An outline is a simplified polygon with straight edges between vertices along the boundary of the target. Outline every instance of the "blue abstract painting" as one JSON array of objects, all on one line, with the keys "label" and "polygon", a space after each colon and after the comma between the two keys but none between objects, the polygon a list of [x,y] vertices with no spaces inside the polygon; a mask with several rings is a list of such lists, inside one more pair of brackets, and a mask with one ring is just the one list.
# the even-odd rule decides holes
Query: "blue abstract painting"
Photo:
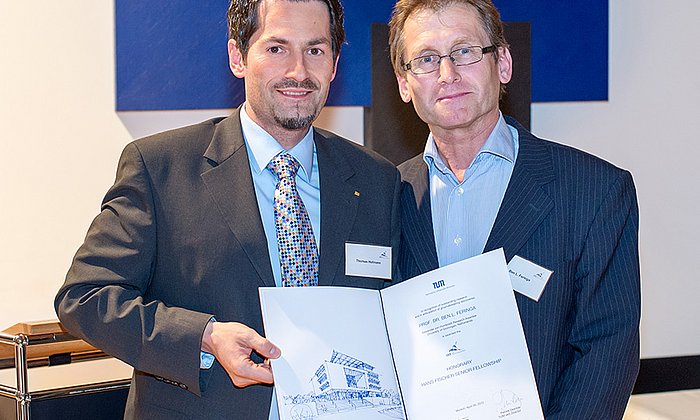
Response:
[{"label": "blue abstract painting", "polygon": [[[233,108],[244,100],[243,82],[230,73],[227,62],[227,35],[226,20],[227,0],[172,0],[168,2],[152,2],[137,0],[116,0],[115,4],[116,44],[116,107],[118,111],[140,110],[211,109]],[[532,30],[532,102],[569,101],[593,101],[608,100],[608,1],[568,2],[553,0],[495,0],[504,21],[530,21]],[[338,74],[332,85],[327,104],[337,106],[371,106],[371,22],[388,22],[394,0],[345,0],[347,42],[342,51]]]}]

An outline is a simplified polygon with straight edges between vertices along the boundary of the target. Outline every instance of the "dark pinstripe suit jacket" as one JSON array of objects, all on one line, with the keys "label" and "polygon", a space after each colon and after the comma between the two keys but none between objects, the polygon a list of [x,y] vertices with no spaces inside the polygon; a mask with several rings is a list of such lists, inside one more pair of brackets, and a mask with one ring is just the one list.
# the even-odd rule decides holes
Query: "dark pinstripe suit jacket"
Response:
[{"label": "dark pinstripe suit jacket", "polygon": [[[587,419],[604,420],[621,418],[638,372],[639,363],[640,282],[638,255],[638,211],[635,190],[631,174],[589,154],[535,137],[514,120],[506,117],[508,124],[518,128],[520,147],[513,173],[484,251],[504,247],[507,260],[518,255],[554,271],[538,303],[516,292],[516,297],[546,419]],[[405,279],[439,267],[433,234],[427,166],[420,155],[399,166],[402,176],[402,237],[399,267]]]}]

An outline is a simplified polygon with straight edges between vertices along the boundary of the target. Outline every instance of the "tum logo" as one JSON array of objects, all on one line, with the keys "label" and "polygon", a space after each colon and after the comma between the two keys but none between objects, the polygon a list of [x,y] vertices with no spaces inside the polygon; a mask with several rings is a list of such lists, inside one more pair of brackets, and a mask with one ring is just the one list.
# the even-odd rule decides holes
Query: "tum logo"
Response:
[{"label": "tum logo", "polygon": [[438,289],[445,286],[445,282],[444,280],[440,280],[436,282],[433,282],[433,285],[434,289]]}]

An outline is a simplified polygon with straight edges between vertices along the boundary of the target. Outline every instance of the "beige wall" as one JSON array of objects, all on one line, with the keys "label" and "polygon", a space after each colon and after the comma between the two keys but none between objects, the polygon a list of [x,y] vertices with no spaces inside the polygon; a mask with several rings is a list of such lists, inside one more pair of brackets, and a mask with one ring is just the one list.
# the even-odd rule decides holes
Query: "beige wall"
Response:
[{"label": "beige wall", "polygon": [[52,307],[52,298],[90,221],[99,209],[100,198],[114,178],[114,170],[121,148],[131,139],[114,111],[114,64],[113,5],[107,1],[73,0],[57,2],[20,2],[1,0],[0,5],[0,124],[0,276],[0,329],[19,321],[55,317]]},{"label": "beige wall", "polygon": [[[108,1],[74,0],[59,2],[16,2],[0,0],[0,208],[0,330],[18,321],[54,318],[52,299],[89,224],[98,211],[101,198],[113,180],[120,149],[135,136],[223,114],[227,110],[117,115],[114,110],[114,52],[113,3]],[[696,74],[700,60],[695,52],[700,33],[694,18],[700,14],[700,4],[693,0],[665,3],[648,0],[611,0],[610,5],[610,101],[594,103],[533,104],[533,130],[536,134],[586,149],[634,172],[641,208],[641,244],[644,295],[642,356],[648,357],[700,354],[700,328],[694,320],[700,318],[700,281],[695,273],[696,237],[700,235],[700,194],[697,158],[700,151],[693,124],[700,104],[700,83]],[[323,115],[323,125],[361,142],[362,110],[355,108],[331,109]]]}]

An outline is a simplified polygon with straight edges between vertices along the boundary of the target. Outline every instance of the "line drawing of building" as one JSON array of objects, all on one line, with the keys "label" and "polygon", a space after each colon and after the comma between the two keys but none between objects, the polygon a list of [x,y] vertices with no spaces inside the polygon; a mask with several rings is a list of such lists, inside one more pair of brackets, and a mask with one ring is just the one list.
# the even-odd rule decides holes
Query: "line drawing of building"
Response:
[{"label": "line drawing of building", "polygon": [[309,420],[328,415],[359,410],[371,410],[388,418],[399,419],[405,419],[403,405],[397,389],[381,387],[381,375],[372,365],[333,349],[330,359],[323,361],[312,376],[310,380],[312,391],[306,394],[299,394],[295,396],[284,396],[284,404],[293,420]]}]

